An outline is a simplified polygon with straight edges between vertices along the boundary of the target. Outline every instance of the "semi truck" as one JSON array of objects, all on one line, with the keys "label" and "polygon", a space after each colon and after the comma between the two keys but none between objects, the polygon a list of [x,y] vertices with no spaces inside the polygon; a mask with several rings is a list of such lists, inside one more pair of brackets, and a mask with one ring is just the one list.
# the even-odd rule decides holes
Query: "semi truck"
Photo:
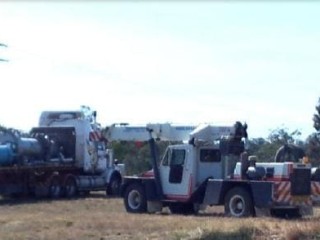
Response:
[{"label": "semi truck", "polygon": [[[247,125],[236,121],[235,125],[225,126],[202,125],[192,131],[185,143],[169,145],[162,159],[158,161],[155,138],[152,127],[149,129],[149,143],[152,156],[152,170],[137,176],[124,176],[121,192],[127,212],[131,213],[160,212],[164,207],[168,207],[172,213],[185,214],[195,214],[209,206],[223,205],[226,215],[236,217],[256,216],[261,214],[278,216],[299,217],[306,215],[312,215],[311,178],[311,167],[307,164],[290,162],[274,162],[268,163],[258,162],[255,156],[248,156],[246,149],[247,135]],[[165,134],[157,138],[165,137]]]},{"label": "semi truck", "polygon": [[41,113],[38,126],[31,129],[27,136],[21,134],[17,131],[2,127],[0,129],[0,195],[26,195],[33,194],[37,196],[54,198],[63,197],[72,197],[80,192],[87,193],[91,191],[105,191],[110,195],[119,193],[119,189],[125,169],[123,164],[118,164],[114,162],[112,151],[105,148],[105,141],[102,136],[102,129],[100,124],[96,122],[96,112],[84,107],[76,111],[45,111]]}]

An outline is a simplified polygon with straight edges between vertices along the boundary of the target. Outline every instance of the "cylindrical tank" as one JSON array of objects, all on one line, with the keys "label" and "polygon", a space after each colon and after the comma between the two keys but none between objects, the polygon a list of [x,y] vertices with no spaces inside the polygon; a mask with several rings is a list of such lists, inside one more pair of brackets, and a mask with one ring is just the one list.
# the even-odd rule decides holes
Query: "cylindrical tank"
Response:
[{"label": "cylindrical tank", "polygon": [[14,156],[12,149],[12,147],[8,144],[6,145],[0,145],[0,166],[8,166],[13,164]]},{"label": "cylindrical tank", "polygon": [[106,181],[104,177],[96,176],[80,176],[78,179],[78,186],[81,190],[82,187],[83,189],[90,188],[100,188],[106,186]]},{"label": "cylindrical tank", "polygon": [[18,147],[17,152],[19,155],[36,156],[40,155],[42,152],[42,147],[40,143],[37,139],[31,138],[21,138],[18,143]]},{"label": "cylindrical tank", "polygon": [[21,157],[33,158],[36,157],[36,158],[42,154],[42,148],[41,144],[37,139],[31,138],[21,138],[14,142],[0,145],[0,166],[9,166],[15,164],[18,158]]}]

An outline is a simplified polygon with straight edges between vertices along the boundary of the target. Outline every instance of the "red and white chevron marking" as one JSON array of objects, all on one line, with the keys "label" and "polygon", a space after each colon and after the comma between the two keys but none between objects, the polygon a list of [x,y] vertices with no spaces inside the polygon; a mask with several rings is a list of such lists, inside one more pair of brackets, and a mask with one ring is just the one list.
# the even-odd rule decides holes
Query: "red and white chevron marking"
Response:
[{"label": "red and white chevron marking", "polygon": [[291,197],[290,191],[291,183],[288,181],[282,181],[280,182],[275,182],[274,185],[274,189],[273,200],[278,203],[286,203],[286,204],[290,203]]},{"label": "red and white chevron marking", "polygon": [[312,205],[313,200],[312,197],[306,196],[292,196],[291,193],[291,185],[290,181],[284,181],[280,182],[275,182],[274,184],[273,201],[277,203],[293,205]]},{"label": "red and white chevron marking", "polygon": [[89,133],[89,140],[92,141],[100,141],[101,137],[101,133],[97,131],[93,131]]},{"label": "red and white chevron marking", "polygon": [[320,204],[320,182],[318,182],[312,181],[311,184],[312,200],[315,204]]}]

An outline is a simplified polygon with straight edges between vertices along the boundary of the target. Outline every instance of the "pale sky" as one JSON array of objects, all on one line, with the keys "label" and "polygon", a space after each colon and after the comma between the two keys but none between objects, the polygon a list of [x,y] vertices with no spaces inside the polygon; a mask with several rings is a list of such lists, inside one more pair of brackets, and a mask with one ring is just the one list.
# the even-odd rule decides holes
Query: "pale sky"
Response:
[{"label": "pale sky", "polygon": [[77,109],[82,105],[87,105],[98,111],[98,120],[104,125],[120,122],[136,124],[167,122],[179,124],[190,124],[211,123],[215,124],[232,123],[238,120],[249,123],[249,137],[267,137],[271,130],[280,127],[286,127],[289,131],[300,130],[305,137],[314,132],[312,119],[320,93],[320,14],[320,3],[313,1],[302,2],[294,1],[266,1],[258,3],[251,1],[236,2],[192,1],[126,1],[119,3],[115,1],[105,1],[31,2],[6,1],[0,3],[0,43],[7,44],[8,48],[0,47],[0,58],[7,58],[10,62],[0,62],[1,100],[0,124],[25,130],[37,125],[41,110]]}]

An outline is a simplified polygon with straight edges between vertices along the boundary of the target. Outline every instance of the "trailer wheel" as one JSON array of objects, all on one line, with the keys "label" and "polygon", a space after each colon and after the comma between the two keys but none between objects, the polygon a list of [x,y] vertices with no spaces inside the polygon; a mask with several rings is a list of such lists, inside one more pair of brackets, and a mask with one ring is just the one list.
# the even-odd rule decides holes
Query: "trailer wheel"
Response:
[{"label": "trailer wheel", "polygon": [[134,213],[145,213],[147,210],[147,203],[144,189],[143,189],[142,185],[138,184],[131,184],[126,188],[124,196],[124,202],[127,212]]},{"label": "trailer wheel", "polygon": [[118,196],[120,194],[121,178],[119,176],[115,175],[114,174],[111,178],[111,179],[107,187],[106,193],[108,194],[106,195],[113,196]]},{"label": "trailer wheel", "polygon": [[52,176],[50,181],[48,194],[50,198],[59,198],[61,194],[61,186],[59,177],[56,175],[54,176]]},{"label": "trailer wheel", "polygon": [[225,198],[225,214],[229,216],[236,217],[247,217],[252,216],[254,215],[254,211],[252,199],[249,193],[243,188],[238,187],[231,189],[227,194]]},{"label": "trailer wheel", "polygon": [[74,197],[77,193],[77,185],[75,177],[71,175],[70,175],[66,177],[63,186],[63,192],[65,197],[70,198]]}]

